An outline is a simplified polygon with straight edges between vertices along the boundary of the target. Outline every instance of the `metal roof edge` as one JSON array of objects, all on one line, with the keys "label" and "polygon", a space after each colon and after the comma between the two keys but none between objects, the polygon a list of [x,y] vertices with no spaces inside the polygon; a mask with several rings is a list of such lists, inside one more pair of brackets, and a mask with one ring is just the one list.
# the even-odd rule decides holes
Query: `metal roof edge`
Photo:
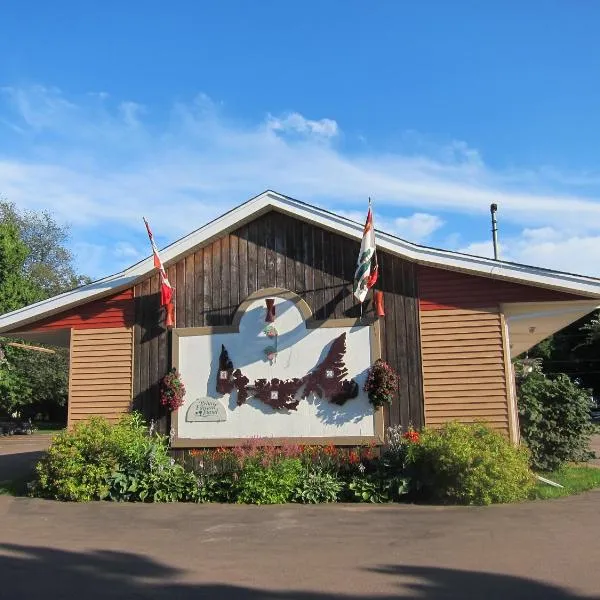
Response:
[{"label": "metal roof edge", "polygon": [[[384,250],[421,265],[460,271],[471,274],[549,288],[600,299],[600,279],[470,255],[415,244],[381,231],[377,230],[377,245]],[[166,265],[173,262],[193,249],[214,239],[267,211],[274,209],[354,239],[361,239],[363,230],[362,224],[313,205],[295,199],[272,190],[266,190],[162,249],[161,256]],[[153,260],[150,256],[122,271],[86,285],[0,316],[0,333],[5,332],[88,302],[101,298],[131,286],[154,270]]]}]

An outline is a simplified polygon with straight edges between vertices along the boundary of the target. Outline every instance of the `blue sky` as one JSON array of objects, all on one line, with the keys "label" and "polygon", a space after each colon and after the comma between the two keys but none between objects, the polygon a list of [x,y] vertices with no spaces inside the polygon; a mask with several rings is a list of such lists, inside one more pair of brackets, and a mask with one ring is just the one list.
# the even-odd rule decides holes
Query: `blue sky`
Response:
[{"label": "blue sky", "polygon": [[141,217],[147,215],[162,246],[267,188],[362,219],[368,195],[374,198],[376,225],[415,242],[489,255],[489,203],[498,202],[503,256],[512,260],[600,276],[600,78],[599,3],[562,1],[448,2],[268,1],[172,2],[92,2],[23,0],[2,6],[0,37],[0,195],[26,208],[49,209],[61,221],[70,222],[79,269],[97,278],[137,261],[149,251]]}]

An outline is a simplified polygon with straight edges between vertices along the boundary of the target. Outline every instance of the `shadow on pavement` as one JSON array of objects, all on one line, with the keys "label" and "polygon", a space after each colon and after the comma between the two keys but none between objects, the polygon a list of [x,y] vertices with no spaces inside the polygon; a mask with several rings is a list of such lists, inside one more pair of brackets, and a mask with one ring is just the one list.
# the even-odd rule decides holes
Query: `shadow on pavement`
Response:
[{"label": "shadow on pavement", "polygon": [[32,451],[30,452],[24,452],[5,454],[0,454],[0,482],[14,482],[17,493],[24,493],[26,482],[33,479],[35,464],[40,460],[45,451]]},{"label": "shadow on pavement", "polygon": [[[87,600],[138,598],[187,600],[191,599],[232,600],[352,600],[407,598],[431,600],[467,599],[502,600],[583,600],[583,597],[562,589],[525,579],[509,576],[427,567],[399,566],[385,566],[369,571],[372,575],[379,574],[387,579],[397,578],[398,592],[391,595],[348,595],[301,591],[274,591],[223,584],[189,584],[173,581],[184,572],[140,555],[110,551],[74,552],[22,545],[0,544],[0,596],[4,598],[18,598],[55,600],[83,597]],[[235,564],[223,566],[235,573]]]}]

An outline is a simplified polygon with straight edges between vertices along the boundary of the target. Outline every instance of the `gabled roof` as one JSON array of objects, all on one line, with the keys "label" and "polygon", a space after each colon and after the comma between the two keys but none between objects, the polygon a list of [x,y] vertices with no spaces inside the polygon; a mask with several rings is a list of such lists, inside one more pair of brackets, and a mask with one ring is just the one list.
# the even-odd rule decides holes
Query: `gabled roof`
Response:
[{"label": "gabled roof", "polygon": [[[600,298],[600,279],[593,278],[474,256],[418,245],[377,230],[377,244],[380,249],[419,264],[464,272],[470,274],[500,279],[533,286],[548,288],[591,298]],[[160,252],[163,261],[168,265],[197,247],[208,243],[271,210],[275,210],[356,240],[362,239],[363,224],[281,194],[269,190],[251,199],[168,246]],[[0,321],[0,332],[14,331],[39,319],[111,294],[132,286],[154,271],[152,256],[118,273],[73,290],[1,316]]]}]

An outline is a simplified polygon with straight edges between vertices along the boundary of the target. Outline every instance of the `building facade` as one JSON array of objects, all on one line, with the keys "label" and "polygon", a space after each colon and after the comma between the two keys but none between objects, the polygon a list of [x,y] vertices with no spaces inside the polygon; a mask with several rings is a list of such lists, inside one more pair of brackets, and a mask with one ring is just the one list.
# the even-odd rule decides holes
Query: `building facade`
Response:
[{"label": "building facade", "polygon": [[[511,360],[554,332],[594,310],[600,303],[600,280],[416,246],[382,232],[377,232],[379,271],[377,289],[383,291],[385,316],[375,316],[370,294],[362,310],[351,293],[363,225],[275,193],[267,191],[163,250],[162,254],[175,295],[175,329],[165,328],[158,275],[150,258],[114,276],[0,317],[0,334],[70,347],[69,426],[96,413],[114,419],[133,408],[177,433],[175,444],[185,447],[233,443],[253,432],[259,436],[344,444],[362,439],[380,441],[384,425],[436,426],[450,420],[486,422],[517,441],[518,425]],[[242,373],[270,378],[313,379],[327,350],[341,336],[345,341],[344,368],[361,387],[356,398],[334,408],[326,397],[306,396],[292,410],[276,408],[257,399],[239,404],[232,393],[218,394],[221,345],[237,349],[229,357]],[[366,370],[375,357],[382,357],[400,376],[396,401],[370,418],[362,389]],[[179,367],[189,392],[184,407],[171,416],[160,404],[160,381],[174,365]],[[282,311],[273,321],[278,329],[276,361],[258,355],[264,346],[263,303],[271,296]],[[223,404],[225,422],[190,417],[191,403],[202,399],[203,406]],[[251,393],[260,396],[250,381]]]}]

